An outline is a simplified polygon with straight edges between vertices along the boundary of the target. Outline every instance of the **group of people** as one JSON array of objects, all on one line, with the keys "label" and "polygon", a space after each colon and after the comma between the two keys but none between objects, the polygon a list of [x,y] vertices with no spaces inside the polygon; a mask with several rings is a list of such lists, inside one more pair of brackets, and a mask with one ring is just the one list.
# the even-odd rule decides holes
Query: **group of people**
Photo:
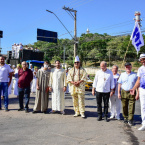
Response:
[{"label": "group of people", "polygon": [[137,74],[131,71],[132,70],[132,66],[130,62],[126,62],[125,65],[125,72],[121,73],[120,75],[116,72],[118,72],[118,66],[113,64],[112,71],[108,69],[107,68],[107,63],[104,61],[101,62],[100,65],[101,70],[97,71],[97,72],[94,79],[92,93],[94,95],[96,94],[97,105],[98,111],[98,121],[102,121],[102,99],[104,103],[104,113],[105,121],[108,122],[108,109],[109,99],[110,101],[110,109],[111,115],[110,117],[111,119],[115,117],[116,119],[120,120],[120,114],[121,102],[122,104],[122,111],[124,119],[124,123],[128,123],[131,126],[135,125],[134,124],[133,120],[135,109],[135,101],[139,99],[140,97],[141,110],[142,126],[137,130],[145,130],[145,54],[141,54],[139,60],[142,64],[137,73]]},{"label": "group of people", "polygon": [[[52,109],[49,113],[56,113],[58,112],[63,115],[65,114],[65,98],[64,98],[68,83],[69,87],[69,91],[72,97],[74,109],[74,117],[80,116],[85,119],[85,86],[87,79],[87,74],[84,68],[80,67],[80,60],[78,56],[76,56],[74,62],[74,67],[68,71],[67,76],[65,70],[61,68],[61,64],[59,60],[55,60],[55,68],[49,70],[49,64],[46,60],[41,69],[32,70],[27,67],[27,64],[24,60],[22,63],[22,68],[19,68],[18,73],[18,85],[19,107],[18,111],[23,111],[24,109],[27,114],[29,111],[29,106],[30,92],[33,85],[32,80],[35,81],[36,95],[35,100],[35,104],[32,113],[36,113],[40,111],[46,113],[48,108],[49,96],[50,91],[52,95]],[[137,74],[131,71],[132,70],[132,66],[130,62],[125,62],[125,72],[121,73],[121,75],[118,74],[118,66],[113,64],[112,71],[107,68],[107,64],[104,60],[100,64],[100,70],[96,74],[93,82],[92,95],[96,95],[98,116],[97,120],[101,121],[103,117],[102,108],[102,99],[104,103],[104,120],[108,123],[108,115],[109,99],[110,101],[110,110],[111,114],[110,118],[115,118],[120,120],[120,116],[121,104],[122,102],[122,111],[124,119],[124,123],[128,123],[131,127],[133,124],[133,119],[135,108],[135,101],[140,98],[141,105],[141,109],[142,125],[138,130],[145,130],[145,54],[141,54],[139,59],[142,65],[139,69]],[[4,57],[0,56],[0,92],[3,91],[5,107],[5,110],[8,111],[8,87],[10,86],[12,77],[12,71],[10,68],[10,66],[4,63]],[[25,107],[23,104],[23,99],[25,95]],[[2,109],[1,106],[1,98],[0,101],[0,109]]]},{"label": "group of people", "polygon": [[35,49],[31,47],[28,47],[27,44],[24,48],[22,44],[23,43],[17,43],[19,44],[14,43],[12,46],[12,58],[18,59],[19,57],[19,51],[24,50],[22,49],[32,50],[39,51],[39,49],[35,48]]}]

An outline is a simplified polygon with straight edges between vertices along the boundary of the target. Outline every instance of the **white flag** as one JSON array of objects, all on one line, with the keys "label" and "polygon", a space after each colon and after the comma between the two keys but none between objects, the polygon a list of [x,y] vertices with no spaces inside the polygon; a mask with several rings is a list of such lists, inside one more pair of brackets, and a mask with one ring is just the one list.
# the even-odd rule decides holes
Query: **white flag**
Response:
[{"label": "white flag", "polygon": [[140,50],[140,47],[144,46],[144,42],[141,32],[138,22],[135,22],[135,26],[130,39],[132,40],[132,44],[133,44],[137,52],[137,55]]}]

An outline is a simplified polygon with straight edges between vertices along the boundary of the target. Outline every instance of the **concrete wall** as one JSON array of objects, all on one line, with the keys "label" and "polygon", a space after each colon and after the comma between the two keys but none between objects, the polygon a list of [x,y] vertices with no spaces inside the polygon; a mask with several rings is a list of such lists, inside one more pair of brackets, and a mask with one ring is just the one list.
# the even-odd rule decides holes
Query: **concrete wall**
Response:
[{"label": "concrete wall", "polygon": [[89,74],[96,74],[97,71],[101,69],[98,68],[85,68],[86,72]]}]

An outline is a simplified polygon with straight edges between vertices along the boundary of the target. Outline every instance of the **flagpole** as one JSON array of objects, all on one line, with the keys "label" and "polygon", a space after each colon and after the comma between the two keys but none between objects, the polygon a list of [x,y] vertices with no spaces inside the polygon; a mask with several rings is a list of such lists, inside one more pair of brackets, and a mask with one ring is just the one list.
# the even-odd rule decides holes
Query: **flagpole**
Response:
[{"label": "flagpole", "polygon": [[[125,53],[123,61],[121,67],[122,70],[123,66],[126,56],[128,50],[131,40],[130,40],[128,44],[128,46]],[[120,73],[121,75],[121,72]]]}]

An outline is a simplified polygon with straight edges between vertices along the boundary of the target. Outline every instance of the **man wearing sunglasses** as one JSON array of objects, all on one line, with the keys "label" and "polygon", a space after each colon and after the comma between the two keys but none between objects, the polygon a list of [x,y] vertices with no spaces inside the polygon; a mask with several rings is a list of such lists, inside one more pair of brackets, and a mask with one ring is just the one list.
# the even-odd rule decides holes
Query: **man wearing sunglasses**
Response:
[{"label": "man wearing sunglasses", "polygon": [[84,101],[85,93],[85,83],[87,79],[87,74],[85,70],[86,69],[81,68],[80,65],[80,61],[78,56],[76,56],[75,59],[74,63],[74,67],[73,68],[69,70],[67,78],[67,82],[69,83],[70,94],[71,93],[73,100],[73,104],[75,113],[74,117],[76,117],[80,115],[81,115],[82,118],[85,118],[85,105]]},{"label": "man wearing sunglasses", "polygon": [[138,94],[140,98],[141,111],[142,125],[138,130],[142,131],[145,130],[145,54],[141,54],[139,60],[142,64],[142,66],[138,69],[138,73],[137,74],[138,78],[136,83],[133,88],[133,89],[130,90],[130,93],[133,95],[134,94],[136,89],[139,87],[139,91]]}]

